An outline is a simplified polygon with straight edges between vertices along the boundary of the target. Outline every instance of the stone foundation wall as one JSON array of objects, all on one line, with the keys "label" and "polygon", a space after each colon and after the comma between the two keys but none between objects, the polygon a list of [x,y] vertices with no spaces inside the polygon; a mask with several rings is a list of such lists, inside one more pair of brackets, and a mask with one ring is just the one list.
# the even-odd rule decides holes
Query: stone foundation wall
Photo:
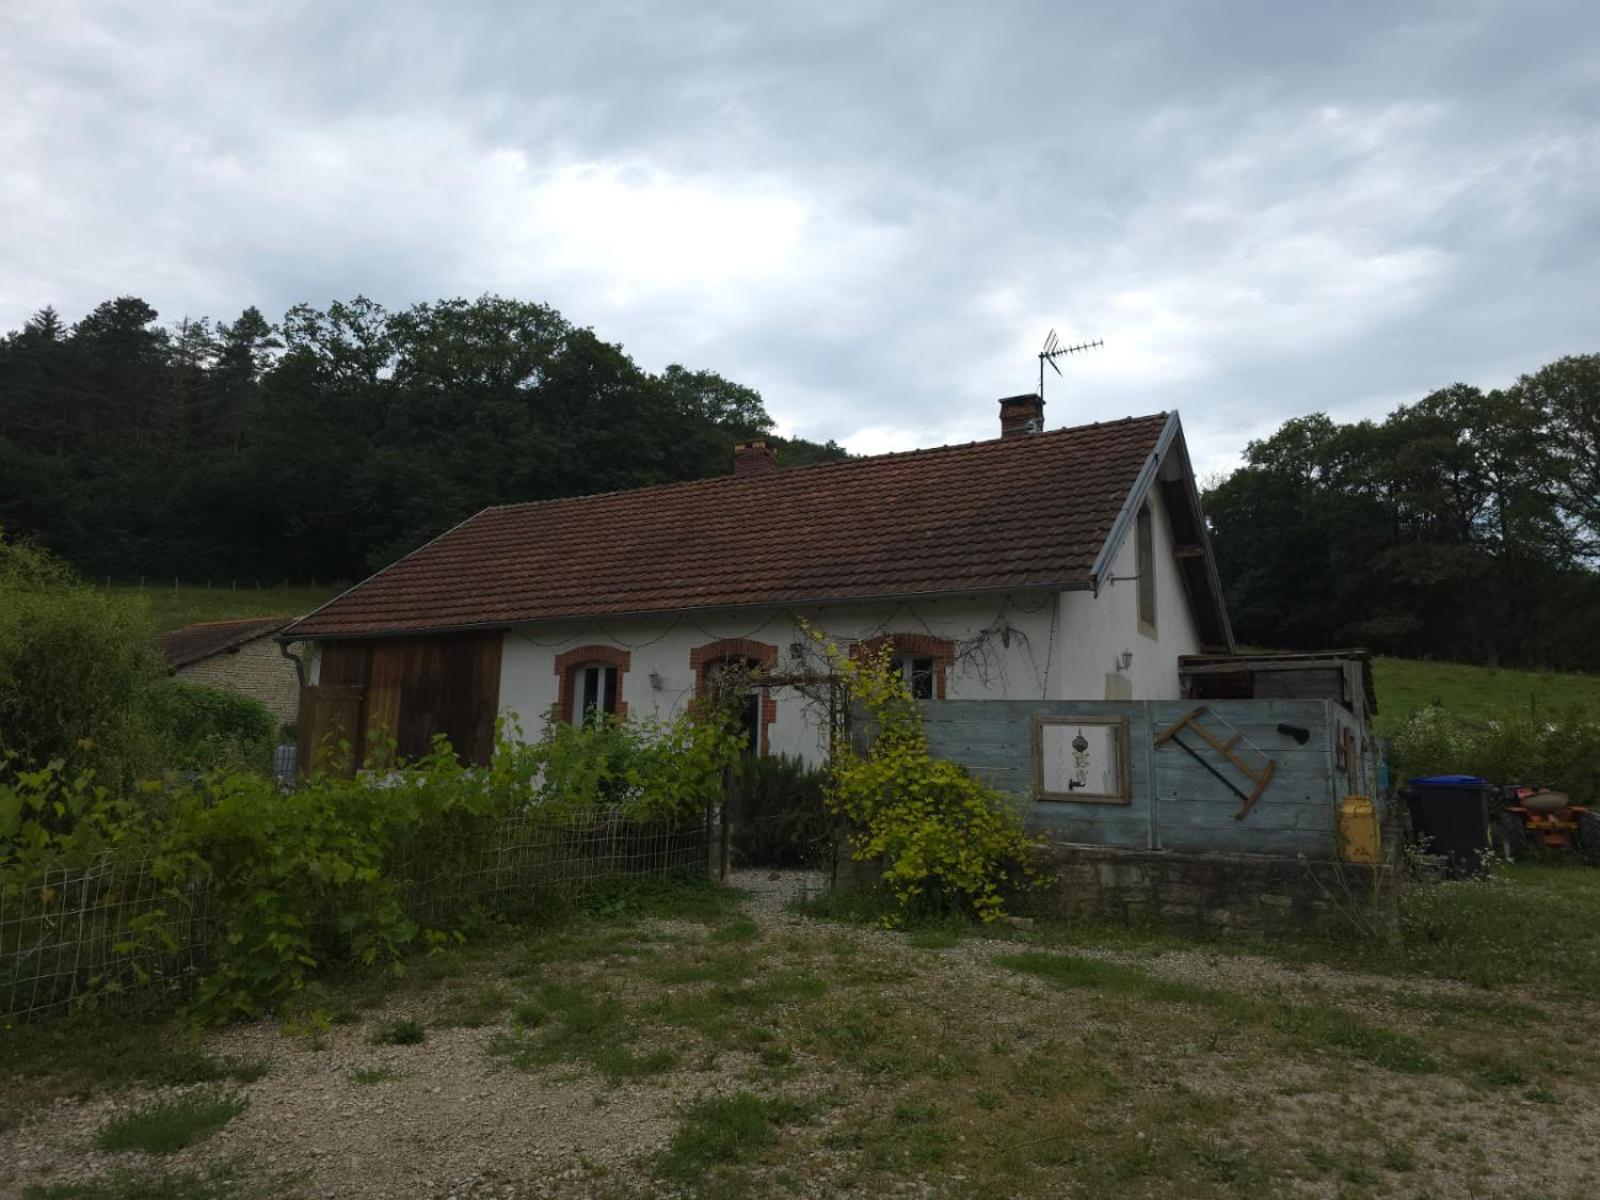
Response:
[{"label": "stone foundation wall", "polygon": [[1263,932],[1296,932],[1393,926],[1398,914],[1398,873],[1361,864],[1249,855],[1136,850],[1059,843],[1048,846],[1041,872],[1045,880],[1038,890],[1017,900],[1015,907],[1019,913],[1067,919],[1090,919]]},{"label": "stone foundation wall", "polygon": [[[1008,911],[1020,915],[1069,920],[1089,920],[1247,933],[1302,933],[1392,929],[1396,925],[1402,875],[1395,870],[1350,863],[1254,855],[1138,850],[1065,843],[1048,843],[1040,865],[1040,887],[1008,900]],[[834,886],[855,891],[874,887],[881,877],[882,864],[852,860],[847,845],[839,845]]]}]

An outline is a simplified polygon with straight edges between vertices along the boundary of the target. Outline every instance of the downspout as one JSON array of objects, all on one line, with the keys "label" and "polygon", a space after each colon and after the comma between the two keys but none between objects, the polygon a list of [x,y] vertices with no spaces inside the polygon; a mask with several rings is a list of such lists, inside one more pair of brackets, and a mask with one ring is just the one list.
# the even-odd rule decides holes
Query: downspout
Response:
[{"label": "downspout", "polygon": [[306,686],[305,667],[302,659],[296,654],[290,652],[288,647],[291,643],[281,640],[277,642],[281,655],[293,663],[296,671],[298,683],[302,689]]}]

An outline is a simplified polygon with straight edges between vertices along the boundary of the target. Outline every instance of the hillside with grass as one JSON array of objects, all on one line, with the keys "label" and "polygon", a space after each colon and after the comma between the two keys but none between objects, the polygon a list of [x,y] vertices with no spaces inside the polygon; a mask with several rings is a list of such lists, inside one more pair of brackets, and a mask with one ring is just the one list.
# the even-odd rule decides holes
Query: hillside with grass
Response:
[{"label": "hillside with grass", "polygon": [[1579,706],[1600,712],[1600,674],[1520,670],[1397,658],[1379,657],[1372,662],[1379,709],[1376,725],[1381,733],[1391,732],[1416,711],[1436,706],[1454,715],[1475,717],[1510,715],[1540,719],[1553,717]]},{"label": "hillside with grass", "polygon": [[133,598],[147,607],[156,632],[161,633],[195,623],[272,616],[302,616],[339,594],[343,587],[325,586],[314,587],[292,586],[234,588],[113,586],[109,590],[112,595]]}]

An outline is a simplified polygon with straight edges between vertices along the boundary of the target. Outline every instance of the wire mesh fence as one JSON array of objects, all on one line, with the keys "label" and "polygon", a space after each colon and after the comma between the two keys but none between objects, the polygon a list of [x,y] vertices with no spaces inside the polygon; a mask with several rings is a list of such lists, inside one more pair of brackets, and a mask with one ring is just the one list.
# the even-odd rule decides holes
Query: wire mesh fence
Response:
[{"label": "wire mesh fence", "polygon": [[[206,879],[159,879],[152,858],[107,853],[86,866],[50,866],[22,877],[0,873],[0,1018],[24,1018],[66,1010],[89,998],[158,991],[184,996],[202,979],[227,922],[215,885]],[[396,886],[406,916],[424,928],[448,928],[476,914],[521,919],[630,879],[703,873],[708,869],[712,831],[709,819],[641,823],[616,810],[558,817],[530,810],[463,832],[445,854],[435,845],[400,847],[384,873]],[[330,889],[329,903],[309,930],[313,943],[333,951],[341,915]]]}]

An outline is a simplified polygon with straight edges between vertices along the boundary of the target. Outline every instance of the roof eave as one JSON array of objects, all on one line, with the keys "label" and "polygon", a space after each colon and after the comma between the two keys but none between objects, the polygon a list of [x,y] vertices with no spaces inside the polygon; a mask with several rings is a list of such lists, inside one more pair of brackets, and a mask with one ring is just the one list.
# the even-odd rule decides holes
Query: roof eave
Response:
[{"label": "roof eave", "polygon": [[705,605],[598,613],[586,612],[518,617],[486,622],[368,631],[316,631],[296,634],[287,629],[273,638],[280,643],[332,640],[367,640],[509,629],[517,625],[581,621],[608,621],[680,616],[693,613],[749,611],[759,609],[789,609],[830,605],[893,602],[1026,592],[1092,591],[1093,583],[1088,578],[1066,581],[935,590],[929,591],[791,599],[785,601]]},{"label": "roof eave", "polygon": [[1139,508],[1144,501],[1156,477],[1162,462],[1180,428],[1178,414],[1174,411],[1168,415],[1154,446],[1148,454],[1095,560],[1090,573],[1091,589],[1097,593],[1101,584],[1109,577],[1116,554],[1136,519]]},{"label": "roof eave", "polygon": [[1152,489],[1166,455],[1176,446],[1182,465],[1181,477],[1194,514],[1197,531],[1202,547],[1207,582],[1214,599],[1224,639],[1221,649],[1228,654],[1235,651],[1236,643],[1227,610],[1213,549],[1200,503],[1192,466],[1182,434],[1179,413],[1169,412],[1163,428],[1140,471],[1091,569],[1091,586],[1097,595],[1102,583],[1110,577],[1115,558]]}]

